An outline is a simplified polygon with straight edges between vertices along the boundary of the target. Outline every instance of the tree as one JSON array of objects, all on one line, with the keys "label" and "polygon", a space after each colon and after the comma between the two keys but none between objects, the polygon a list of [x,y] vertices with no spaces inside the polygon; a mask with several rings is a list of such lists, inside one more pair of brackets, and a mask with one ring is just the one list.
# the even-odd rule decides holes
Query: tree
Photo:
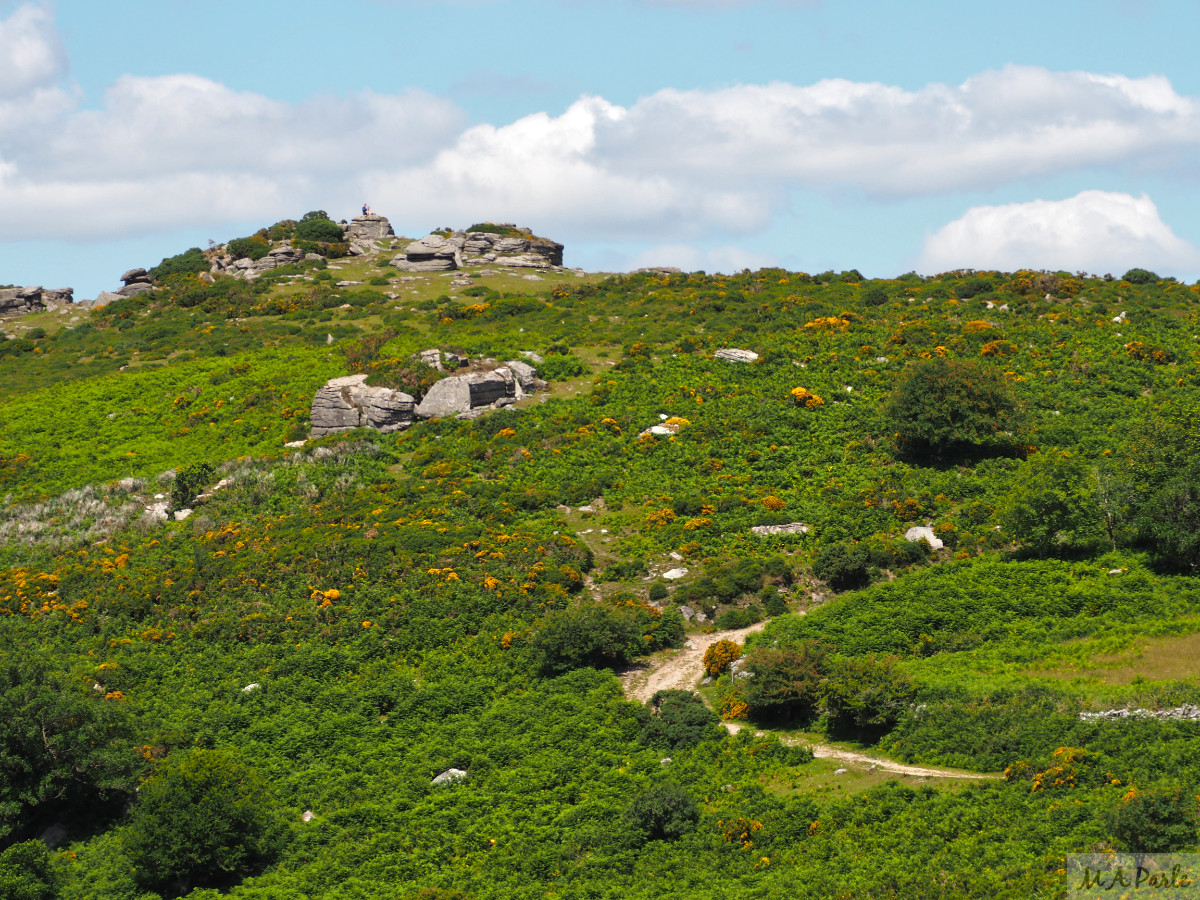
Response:
[{"label": "tree", "polygon": [[207,485],[211,483],[216,474],[216,470],[211,464],[202,462],[181,466],[176,473],[170,501],[172,511],[188,508]]},{"label": "tree", "polygon": [[638,710],[638,717],[643,727],[638,739],[641,744],[668,750],[691,749],[706,739],[717,736],[721,733],[716,715],[691,691],[670,689],[656,692],[649,703]]},{"label": "tree", "polygon": [[884,409],[883,414],[888,430],[894,434],[900,451],[905,455],[916,458],[932,456],[941,458],[950,453],[973,447],[1010,445],[1015,442],[1010,433],[1019,427],[1017,403],[1000,373],[974,361],[934,357],[911,366]]},{"label": "tree", "polygon": [[598,668],[622,666],[644,649],[643,630],[632,611],[596,605],[584,605],[551,613],[545,617],[541,628],[532,643],[542,657],[542,671],[546,674],[554,675],[585,666]]},{"label": "tree", "polygon": [[299,240],[333,243],[344,241],[344,234],[341,226],[329,219],[327,213],[323,210],[316,210],[305,214],[296,227],[296,235]]},{"label": "tree", "polygon": [[643,841],[652,840],[673,841],[693,830],[699,818],[699,812],[696,802],[685,789],[676,784],[668,782],[651,787],[632,801],[624,816],[626,824],[641,836]]},{"label": "tree", "polygon": [[1132,284],[1143,285],[1156,283],[1161,280],[1159,275],[1152,271],[1142,268],[1131,268],[1122,276],[1122,280],[1126,281]]},{"label": "tree", "polygon": [[752,712],[760,716],[769,717],[809,719],[815,714],[821,698],[822,684],[829,648],[815,641],[805,641],[796,646],[777,649],[754,649],[747,656],[746,667],[752,674],[745,689],[744,697]]},{"label": "tree", "polygon": [[901,714],[911,703],[914,692],[911,680],[895,666],[899,658],[893,655],[878,657],[874,653],[861,657],[840,657],[831,661],[823,685],[823,705],[832,731],[853,731],[870,735],[882,734],[894,727]]},{"label": "tree", "polygon": [[0,841],[31,832],[38,824],[69,813],[75,819],[107,814],[118,808],[132,786],[135,758],[124,742],[127,728],[119,703],[107,701],[84,686],[53,675],[39,662],[13,658],[0,668]]},{"label": "tree", "polygon": [[227,887],[258,869],[274,855],[282,842],[283,830],[275,816],[264,782],[253,770],[221,750],[194,750],[172,756],[141,788],[123,837],[124,848],[134,865],[138,882],[152,889],[181,895],[194,887]]},{"label": "tree", "polygon": [[1128,850],[1136,854],[1161,853],[1193,849],[1197,842],[1197,811],[1195,799],[1178,788],[1160,790],[1130,791],[1108,814],[1108,825],[1113,836]]},{"label": "tree", "polygon": [[868,568],[869,556],[868,550],[860,545],[840,542],[823,546],[813,566],[813,575],[824,581],[835,591],[842,591],[865,587],[869,582]]},{"label": "tree", "polygon": [[1026,554],[1042,558],[1086,553],[1103,541],[1102,517],[1096,498],[1096,480],[1090,465],[1084,459],[1056,451],[1037,453],[1022,465],[1011,488],[996,511],[1003,530],[1018,541]]}]

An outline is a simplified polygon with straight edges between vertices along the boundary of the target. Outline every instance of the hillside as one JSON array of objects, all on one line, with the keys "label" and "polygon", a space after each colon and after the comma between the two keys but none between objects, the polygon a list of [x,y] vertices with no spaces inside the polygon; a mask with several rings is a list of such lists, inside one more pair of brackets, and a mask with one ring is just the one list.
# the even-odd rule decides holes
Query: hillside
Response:
[{"label": "hillside", "polygon": [[[1136,269],[1113,281],[1061,272],[962,272],[866,281],[856,272],[586,274],[537,260],[412,272],[424,252],[391,235],[364,236],[356,256],[330,239],[293,254],[304,218],[245,239],[278,264],[233,278],[237,242],[164,261],[133,296],[4,321],[15,338],[0,345],[0,705],[0,886],[44,897],[434,898],[1051,897],[1062,891],[1065,856],[1099,849],[1194,849],[1199,737],[1200,422],[1198,289]],[[431,347],[481,372],[505,360],[531,360],[547,387],[477,418],[431,418],[389,435],[366,429],[308,440],[312,396],[329,378],[357,374],[420,399],[446,372],[421,361]],[[620,675],[649,656],[660,661],[691,641],[711,674],[697,689],[626,700]],[[896,762],[980,778],[908,776]],[[736,628],[746,647],[708,638]]]}]

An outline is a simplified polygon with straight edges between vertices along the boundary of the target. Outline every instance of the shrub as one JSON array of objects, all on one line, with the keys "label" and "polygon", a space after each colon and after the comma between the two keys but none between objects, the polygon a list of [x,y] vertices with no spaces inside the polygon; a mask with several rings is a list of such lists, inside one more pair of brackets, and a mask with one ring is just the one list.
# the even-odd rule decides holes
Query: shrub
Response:
[{"label": "shrub", "polygon": [[32,840],[11,846],[0,854],[0,896],[6,900],[53,900],[57,896],[55,875],[46,846],[40,841]]},{"label": "shrub", "polygon": [[545,617],[541,628],[533,640],[533,646],[542,659],[542,673],[553,675],[586,666],[598,668],[623,666],[643,649],[642,628],[631,610],[610,608],[598,605],[585,605],[551,613]]},{"label": "shrub", "polygon": [[754,714],[768,718],[809,719],[816,713],[821,697],[821,683],[829,651],[826,646],[815,641],[802,641],[798,646],[779,649],[757,648],[748,653],[745,666],[752,674],[744,690],[744,697]]},{"label": "shrub", "polygon": [[235,239],[228,242],[226,249],[230,256],[235,260],[246,258],[253,260],[261,259],[269,253],[270,247],[266,239],[258,236]]},{"label": "shrub", "polygon": [[648,594],[648,600],[652,602],[660,602],[664,600],[669,596],[669,592],[666,586],[659,581],[651,585]]},{"label": "shrub", "polygon": [[729,671],[731,664],[742,656],[743,647],[734,641],[723,639],[712,644],[706,648],[703,658],[704,671],[710,676],[717,677]]},{"label": "shrub", "polygon": [[719,736],[720,732],[716,716],[695,693],[684,690],[666,690],[655,693],[649,704],[638,710],[638,717],[643,726],[638,738],[639,744],[668,750],[691,749],[707,738]]},{"label": "shrub", "polygon": [[1130,790],[1108,814],[1107,821],[1111,834],[1128,850],[1137,854],[1152,853],[1164,853],[1192,849],[1197,841],[1197,806],[1195,797],[1186,795],[1180,787],[1155,790]]},{"label": "shrub", "polygon": [[994,288],[993,282],[989,279],[984,277],[974,277],[968,279],[962,284],[956,288],[955,292],[958,298],[963,299],[969,299],[988,292],[992,291]]},{"label": "shrub", "polygon": [[864,291],[863,296],[863,300],[864,304],[870,307],[878,307],[886,304],[889,298],[887,292],[882,286],[877,285],[873,285]]},{"label": "shrub", "polygon": [[813,566],[813,574],[837,592],[864,587],[869,583],[868,569],[869,553],[862,545],[839,542],[822,547]]},{"label": "shrub", "polygon": [[834,731],[851,731],[869,735],[877,735],[891,729],[911,702],[914,692],[910,679],[896,668],[898,657],[893,655],[878,657],[873,653],[863,657],[842,657],[832,660],[822,687],[824,711],[827,715],[830,729]]},{"label": "shrub", "polygon": [[1142,268],[1131,268],[1122,277],[1123,280],[1132,284],[1143,285],[1156,283],[1161,280],[1159,275],[1152,271]]},{"label": "shrub", "polygon": [[122,840],[140,884],[155,890],[181,895],[196,887],[229,887],[267,863],[281,845],[282,830],[274,815],[264,782],[254,771],[220,750],[194,750],[170,758],[141,788]]},{"label": "shrub", "polygon": [[1004,433],[1017,427],[1017,404],[1002,376],[997,372],[977,362],[935,357],[916,364],[905,375],[883,411],[888,430],[894,433],[900,450],[908,455],[921,456],[932,454],[940,458],[947,452],[969,445],[1012,444],[1015,440]]},{"label": "shrub", "polygon": [[305,241],[333,243],[343,242],[344,233],[341,226],[331,220],[323,210],[317,210],[306,214],[297,224],[295,232],[297,239]]},{"label": "shrub", "polygon": [[673,841],[692,831],[699,818],[699,810],[695,801],[683,787],[667,782],[650,788],[633,800],[626,810],[624,817],[627,826],[641,837],[642,841],[655,840]]},{"label": "shrub", "polygon": [[203,252],[200,248],[193,247],[183,253],[164,259],[148,273],[153,281],[161,281],[170,275],[189,274],[198,274],[209,270],[210,265]]},{"label": "shrub", "polygon": [[552,355],[545,358],[542,363],[537,364],[537,372],[540,377],[548,381],[561,380],[579,376],[584,374],[585,368],[582,362],[576,357],[568,355]]},{"label": "shrub", "polygon": [[1005,531],[1020,542],[1025,553],[1041,558],[1077,554],[1093,549],[1103,538],[1100,511],[1095,499],[1092,472],[1084,460],[1055,451],[1034,454],[1019,470],[1015,482],[997,509],[999,522]]},{"label": "shrub", "polygon": [[177,471],[171,495],[170,508],[173,511],[190,507],[197,496],[214,480],[216,473],[215,467],[208,463],[194,463],[182,466]]}]

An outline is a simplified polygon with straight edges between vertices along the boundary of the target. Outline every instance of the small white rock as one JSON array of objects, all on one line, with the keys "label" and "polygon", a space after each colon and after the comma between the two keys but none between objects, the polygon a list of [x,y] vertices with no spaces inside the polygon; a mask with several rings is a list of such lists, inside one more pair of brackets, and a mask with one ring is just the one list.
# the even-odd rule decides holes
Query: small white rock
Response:
[{"label": "small white rock", "polygon": [[687,568],[675,568],[663,573],[662,578],[669,580],[676,580],[685,577],[689,571]]}]

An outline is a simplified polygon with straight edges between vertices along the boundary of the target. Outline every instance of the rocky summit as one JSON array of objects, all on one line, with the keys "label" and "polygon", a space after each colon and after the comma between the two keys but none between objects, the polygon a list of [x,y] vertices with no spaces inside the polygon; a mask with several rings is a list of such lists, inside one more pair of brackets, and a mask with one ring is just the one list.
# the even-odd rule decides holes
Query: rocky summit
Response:
[{"label": "rocky summit", "polygon": [[469,231],[435,232],[408,245],[402,255],[393,259],[392,264],[401,271],[412,272],[450,271],[470,266],[490,265],[515,268],[552,269],[562,267],[564,246],[554,241],[533,235],[532,230],[505,223],[498,225],[488,225],[489,231]]}]

